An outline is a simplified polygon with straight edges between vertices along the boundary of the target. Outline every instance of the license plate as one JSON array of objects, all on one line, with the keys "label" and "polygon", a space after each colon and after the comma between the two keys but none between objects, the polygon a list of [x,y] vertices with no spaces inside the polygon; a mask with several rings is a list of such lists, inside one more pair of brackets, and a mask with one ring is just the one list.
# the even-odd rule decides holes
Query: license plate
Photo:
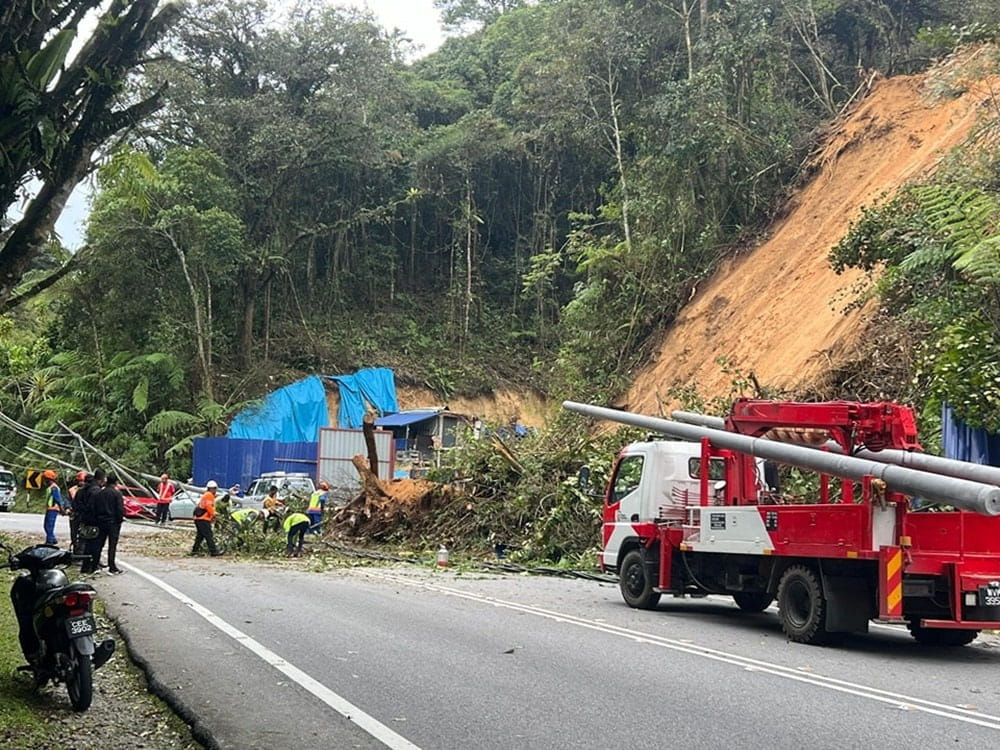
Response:
[{"label": "license plate", "polygon": [[979,586],[979,606],[992,607],[1000,607],[1000,582],[994,581],[987,584],[983,584]]},{"label": "license plate", "polygon": [[68,634],[70,638],[94,634],[96,630],[94,619],[91,615],[80,615],[82,616],[71,617],[67,619],[66,624]]}]

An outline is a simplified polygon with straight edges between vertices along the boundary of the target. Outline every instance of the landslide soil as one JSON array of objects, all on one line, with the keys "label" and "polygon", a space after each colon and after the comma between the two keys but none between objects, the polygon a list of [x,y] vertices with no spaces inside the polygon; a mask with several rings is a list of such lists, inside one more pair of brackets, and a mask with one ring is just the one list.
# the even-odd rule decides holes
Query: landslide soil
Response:
[{"label": "landslide soil", "polygon": [[[980,50],[927,74],[874,81],[871,91],[851,113],[834,125],[823,146],[808,163],[808,180],[794,191],[781,218],[761,244],[728,261],[698,289],[695,297],[679,314],[619,405],[639,413],[660,414],[673,407],[672,388],[693,387],[704,400],[730,395],[735,377],[753,374],[761,385],[792,395],[807,390],[830,370],[851,361],[871,314],[872,306],[847,309],[867,280],[861,271],[848,271],[838,276],[830,267],[827,254],[861,215],[861,208],[888,197],[905,184],[930,174],[948,153],[962,144],[976,123],[979,110],[993,101],[998,81],[988,78],[963,78],[988,51]],[[958,87],[961,93],[945,98],[931,94],[946,85]]]}]

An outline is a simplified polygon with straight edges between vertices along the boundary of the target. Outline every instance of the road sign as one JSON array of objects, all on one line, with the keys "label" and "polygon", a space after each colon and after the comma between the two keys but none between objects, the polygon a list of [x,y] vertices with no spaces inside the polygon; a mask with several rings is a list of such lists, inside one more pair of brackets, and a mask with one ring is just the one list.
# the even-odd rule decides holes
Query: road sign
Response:
[{"label": "road sign", "polygon": [[25,474],[25,485],[26,489],[33,489],[37,490],[42,488],[43,484],[43,471],[27,470]]}]

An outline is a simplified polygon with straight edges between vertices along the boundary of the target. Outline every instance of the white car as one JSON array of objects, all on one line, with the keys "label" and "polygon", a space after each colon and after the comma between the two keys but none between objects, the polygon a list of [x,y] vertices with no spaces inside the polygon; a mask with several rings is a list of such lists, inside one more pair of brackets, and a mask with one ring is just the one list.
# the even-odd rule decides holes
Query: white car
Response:
[{"label": "white car", "polygon": [[173,520],[193,520],[193,511],[200,501],[201,496],[197,493],[183,488],[178,488],[173,496],[170,506],[170,518]]},{"label": "white car", "polygon": [[14,474],[10,471],[0,466],[0,511],[10,511],[16,503],[16,482]]}]

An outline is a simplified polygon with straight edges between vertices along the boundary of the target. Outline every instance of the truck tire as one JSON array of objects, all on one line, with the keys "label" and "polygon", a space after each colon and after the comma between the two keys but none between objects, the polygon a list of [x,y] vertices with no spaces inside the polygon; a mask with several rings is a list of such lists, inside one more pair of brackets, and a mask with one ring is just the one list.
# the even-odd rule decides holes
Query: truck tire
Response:
[{"label": "truck tire", "polygon": [[921,645],[943,647],[960,647],[970,644],[979,634],[980,630],[966,629],[926,628],[921,626],[918,620],[907,620],[907,627],[914,639]]},{"label": "truck tire", "polygon": [[773,601],[773,597],[765,592],[761,592],[744,591],[742,592],[734,592],[732,596],[739,609],[745,612],[752,613],[759,613],[768,608]]},{"label": "truck tire", "polygon": [[800,643],[817,645],[827,642],[829,638],[825,625],[827,603],[823,594],[821,582],[814,571],[803,565],[794,565],[786,569],[781,578],[778,589],[779,618],[782,628],[789,640]]},{"label": "truck tire", "polygon": [[660,600],[660,593],[653,590],[653,582],[645,563],[645,556],[641,550],[633,550],[626,554],[619,570],[619,583],[622,596],[625,602],[633,608],[646,609],[654,609]]}]

